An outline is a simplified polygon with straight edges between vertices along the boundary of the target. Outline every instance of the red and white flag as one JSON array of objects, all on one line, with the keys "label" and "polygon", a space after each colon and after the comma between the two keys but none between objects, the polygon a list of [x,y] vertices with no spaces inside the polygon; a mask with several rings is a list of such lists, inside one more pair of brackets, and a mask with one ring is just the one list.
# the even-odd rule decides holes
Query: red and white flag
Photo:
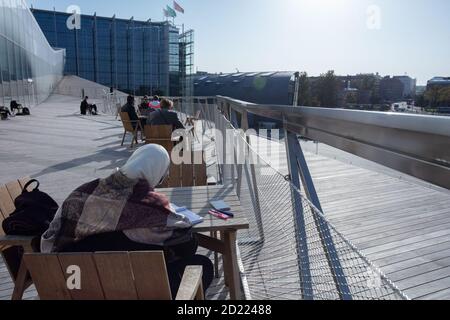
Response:
[{"label": "red and white flag", "polygon": [[179,12],[184,14],[185,10],[184,12],[184,8],[182,8],[175,0],[173,4],[175,10]]}]

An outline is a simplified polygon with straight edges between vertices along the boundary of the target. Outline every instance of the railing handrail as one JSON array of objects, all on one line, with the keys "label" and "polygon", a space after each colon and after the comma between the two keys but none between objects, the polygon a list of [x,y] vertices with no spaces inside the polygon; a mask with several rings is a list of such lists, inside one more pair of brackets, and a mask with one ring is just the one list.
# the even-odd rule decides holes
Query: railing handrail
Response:
[{"label": "railing handrail", "polygon": [[298,107],[274,105],[260,105],[221,96],[214,97],[186,97],[172,98],[187,101],[193,99],[198,100],[215,99],[219,105],[225,112],[229,112],[231,108],[240,114],[249,113],[268,118],[281,122],[286,130],[350,153],[355,155],[444,188],[450,189],[450,121],[449,117],[352,110],[309,107]]}]

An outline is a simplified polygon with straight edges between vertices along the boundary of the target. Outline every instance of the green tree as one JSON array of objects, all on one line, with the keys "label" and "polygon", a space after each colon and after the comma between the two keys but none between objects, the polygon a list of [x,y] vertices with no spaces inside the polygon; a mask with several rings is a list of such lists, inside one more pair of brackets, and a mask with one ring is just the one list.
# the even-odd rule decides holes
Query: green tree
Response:
[{"label": "green tree", "polygon": [[450,106],[450,87],[444,87],[439,90],[438,97],[438,102],[439,106]]},{"label": "green tree", "polygon": [[321,107],[326,107],[330,108],[332,107],[336,107],[338,103],[339,81],[336,76],[334,71],[330,70],[325,74],[321,74],[318,81],[318,98]]},{"label": "green tree", "polygon": [[424,108],[427,107],[427,101],[424,94],[420,94],[415,97],[415,104],[416,106]]},{"label": "green tree", "polygon": [[298,105],[301,106],[311,106],[312,104],[311,89],[311,85],[308,76],[309,75],[305,72],[301,72],[299,78],[299,90]]},{"label": "green tree", "polygon": [[426,90],[424,95],[426,100],[427,100],[429,106],[430,106],[433,108],[437,107],[439,101],[440,91],[439,87],[434,86]]}]

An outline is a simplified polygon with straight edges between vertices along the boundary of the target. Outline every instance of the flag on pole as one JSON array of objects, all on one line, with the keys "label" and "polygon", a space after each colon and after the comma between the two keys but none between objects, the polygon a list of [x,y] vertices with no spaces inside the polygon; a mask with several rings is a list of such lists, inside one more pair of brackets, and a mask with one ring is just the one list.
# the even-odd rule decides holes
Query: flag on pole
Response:
[{"label": "flag on pole", "polygon": [[164,15],[164,17],[168,18],[169,17],[169,13],[167,9],[163,9]]},{"label": "flag on pole", "polygon": [[168,13],[168,17],[170,17],[175,18],[177,15],[174,9],[172,9],[168,4],[166,9]]},{"label": "flag on pole", "polygon": [[173,5],[175,10],[179,12],[184,14],[185,13],[184,8],[179,5],[175,0],[173,3]]}]

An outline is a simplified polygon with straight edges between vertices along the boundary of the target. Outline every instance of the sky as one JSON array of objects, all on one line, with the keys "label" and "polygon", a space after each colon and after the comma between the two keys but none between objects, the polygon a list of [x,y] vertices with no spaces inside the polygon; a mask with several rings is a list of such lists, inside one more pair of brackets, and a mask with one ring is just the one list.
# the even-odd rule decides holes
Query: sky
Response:
[{"label": "sky", "polygon": [[[195,30],[195,64],[197,70],[212,72],[283,71],[305,71],[314,77],[331,69],[340,75],[378,72],[382,75],[408,75],[417,79],[420,86],[434,76],[450,76],[450,0],[178,0],[186,11],[175,19],[175,23]],[[40,9],[54,9],[64,12],[71,5],[79,6],[82,14],[92,14],[96,11],[99,16],[133,17],[137,20],[163,21],[163,7],[173,4],[171,0],[27,0],[28,4]]]}]

